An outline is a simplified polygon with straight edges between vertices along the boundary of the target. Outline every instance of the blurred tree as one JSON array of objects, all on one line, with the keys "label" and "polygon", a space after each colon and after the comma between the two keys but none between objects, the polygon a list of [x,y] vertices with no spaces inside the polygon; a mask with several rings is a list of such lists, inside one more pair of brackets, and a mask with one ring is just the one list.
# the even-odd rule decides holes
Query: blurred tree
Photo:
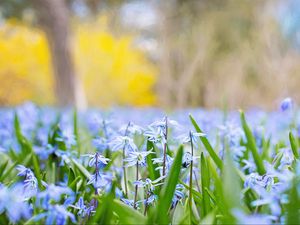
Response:
[{"label": "blurred tree", "polygon": [[55,81],[55,92],[57,96],[57,102],[60,106],[75,105],[79,108],[85,108],[86,103],[83,89],[82,88],[78,77],[75,72],[70,44],[70,38],[68,9],[65,1],[61,0],[32,0],[28,1],[8,0],[4,0],[0,5],[3,16],[8,17],[17,17],[19,18],[24,16],[24,12],[29,11],[34,11],[37,19],[38,24],[42,27],[46,34],[50,49]]},{"label": "blurred tree", "polygon": [[67,6],[63,0],[31,0],[34,6],[37,17],[40,24],[46,33],[50,48],[55,79],[55,85],[59,106],[71,105],[75,105],[79,108],[85,108],[85,98],[83,90],[74,69],[73,56],[70,44],[70,40],[69,19]]}]

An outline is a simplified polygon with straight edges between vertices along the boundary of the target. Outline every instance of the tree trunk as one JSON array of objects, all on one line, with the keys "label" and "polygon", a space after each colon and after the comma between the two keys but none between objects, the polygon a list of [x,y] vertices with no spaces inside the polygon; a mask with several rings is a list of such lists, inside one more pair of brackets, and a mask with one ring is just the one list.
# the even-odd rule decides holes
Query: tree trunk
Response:
[{"label": "tree trunk", "polygon": [[55,90],[58,106],[75,106],[80,109],[82,109],[86,107],[85,97],[81,83],[75,73],[73,61],[70,37],[68,9],[64,0],[32,0],[37,15],[38,21],[42,28],[45,32],[48,40],[51,55],[55,84]]}]

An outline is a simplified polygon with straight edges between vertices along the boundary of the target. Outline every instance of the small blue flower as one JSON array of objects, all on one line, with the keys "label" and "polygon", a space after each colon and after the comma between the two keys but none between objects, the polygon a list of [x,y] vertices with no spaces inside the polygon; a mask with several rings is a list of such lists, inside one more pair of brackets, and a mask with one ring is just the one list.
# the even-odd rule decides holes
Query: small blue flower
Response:
[{"label": "small blue flower", "polygon": [[[170,169],[172,165],[174,159],[168,155],[166,155],[166,172],[167,174]],[[161,158],[156,158],[152,159],[153,163],[156,164],[163,164],[163,157],[159,157]],[[163,166],[159,166],[155,169],[158,170],[161,172],[162,172],[163,168]]]},{"label": "small blue flower", "polygon": [[38,182],[33,172],[28,168],[22,165],[19,165],[15,168],[20,172],[16,175],[20,176],[24,176],[25,177],[24,184],[24,193],[27,198],[29,198],[37,193],[38,187]]},{"label": "small blue flower", "polygon": [[119,131],[122,133],[125,133],[126,131],[127,135],[126,135],[127,137],[130,133],[131,135],[138,134],[142,134],[143,130],[143,128],[134,124],[135,123],[129,122],[129,124],[125,125],[122,126]]},{"label": "small blue flower", "polygon": [[184,186],[181,184],[177,184],[176,187],[174,195],[172,199],[171,209],[172,207],[172,209],[175,208],[179,201],[185,197],[183,196],[185,196],[183,192]]},{"label": "small blue flower", "polygon": [[188,135],[183,136],[181,139],[182,143],[191,143],[191,140],[195,148],[198,148],[198,143],[199,137],[206,137],[206,134],[199,132],[194,132],[190,131]]},{"label": "small blue flower", "polygon": [[285,111],[291,109],[293,105],[293,103],[292,99],[288,97],[289,98],[285,98],[281,103],[280,107],[282,111]]},{"label": "small blue flower", "polygon": [[137,164],[142,167],[146,165],[146,156],[154,152],[150,151],[142,151],[140,152],[136,151],[134,152],[130,152],[128,156],[124,161],[127,162],[126,166],[128,167],[135,166]]},{"label": "small blue flower", "polygon": [[[90,167],[95,167],[95,165],[98,167],[99,164],[101,163],[106,165],[110,160],[111,159],[106,158],[100,154],[99,153],[96,153],[92,154],[87,154],[82,156],[85,156],[90,157],[89,166]],[[97,162],[98,165],[97,166],[96,163]]]},{"label": "small blue flower", "polygon": [[66,144],[67,149],[69,149],[73,146],[76,145],[76,141],[75,136],[72,130],[73,129],[68,128],[63,130],[59,133],[59,137],[56,138],[56,141],[62,142]]},{"label": "small blue flower", "polygon": [[131,152],[137,151],[138,148],[137,147],[134,143],[133,139],[127,136],[116,136],[109,144],[109,145],[112,151],[124,150],[122,149],[124,149],[126,153]]},{"label": "small blue flower", "polygon": [[27,202],[25,201],[23,192],[23,185],[18,184],[11,187],[9,188],[2,185],[0,185],[0,214],[5,211],[6,214],[9,219],[12,223],[17,223],[20,219],[24,218],[27,219],[31,216],[30,209],[30,208]]},{"label": "small blue flower", "polygon": [[83,218],[87,215],[87,207],[84,203],[84,201],[83,197],[80,197],[78,201],[75,205],[76,206],[70,205],[74,208],[78,210],[77,215]]},{"label": "small blue flower", "polygon": [[[134,208],[134,201],[134,200],[123,198],[119,199],[124,203],[132,208]],[[135,208],[139,208],[138,207],[139,202],[136,202],[135,206],[137,206]]]},{"label": "small blue flower", "polygon": [[101,152],[102,152],[109,148],[109,143],[107,139],[103,137],[98,137],[92,140],[94,141],[92,142],[94,147],[96,147],[97,150]]},{"label": "small blue flower", "polygon": [[99,170],[98,172],[92,175],[91,176],[87,184],[94,184],[92,185],[96,188],[100,188],[102,189],[108,186],[111,182],[113,178],[112,175],[103,173],[102,174]]},{"label": "small blue flower", "polygon": [[56,205],[51,205],[46,212],[43,212],[35,216],[35,221],[38,221],[44,218],[46,219],[45,222],[45,224],[51,224],[64,225],[67,223],[67,219],[70,218],[70,221],[71,219],[72,223],[76,223],[76,220],[74,215],[70,212],[63,206],[62,205],[54,204]]}]

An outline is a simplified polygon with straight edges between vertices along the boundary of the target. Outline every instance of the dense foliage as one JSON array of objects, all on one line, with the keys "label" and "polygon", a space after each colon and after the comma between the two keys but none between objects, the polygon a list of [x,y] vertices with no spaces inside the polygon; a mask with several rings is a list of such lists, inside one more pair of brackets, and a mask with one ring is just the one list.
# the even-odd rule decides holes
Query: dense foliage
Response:
[{"label": "dense foliage", "polygon": [[285,99],[281,106],[281,110],[275,112],[251,111],[245,113],[195,110],[177,111],[165,116],[164,112],[156,109],[114,109],[109,112],[92,111],[81,113],[69,109],[61,110],[46,108],[40,108],[30,103],[25,104],[15,109],[2,109],[0,113],[0,223],[49,224],[185,224],[252,224],[268,224],[272,223],[299,224],[300,190],[299,133],[299,117],[291,99]]}]

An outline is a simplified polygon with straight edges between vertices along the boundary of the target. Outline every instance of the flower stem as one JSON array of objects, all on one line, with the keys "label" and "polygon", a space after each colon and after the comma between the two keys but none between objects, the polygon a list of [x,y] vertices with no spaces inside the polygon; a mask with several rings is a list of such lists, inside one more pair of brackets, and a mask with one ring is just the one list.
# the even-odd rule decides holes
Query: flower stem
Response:
[{"label": "flower stem", "polygon": [[190,167],[190,173],[189,188],[189,199],[190,211],[192,208],[192,192],[193,176],[193,145],[192,136],[192,132],[190,132],[190,136],[191,148],[191,158],[192,156]]},{"label": "flower stem", "polygon": [[147,212],[148,206],[148,202],[147,204],[149,196],[148,190],[147,192],[145,206],[144,213],[145,217]]},{"label": "flower stem", "polygon": [[166,115],[165,120],[165,131],[164,136],[165,140],[163,152],[163,176],[165,176],[166,172],[166,157],[167,145],[168,129],[168,119]]},{"label": "flower stem", "polygon": [[[134,205],[134,209],[138,208],[136,206],[137,199],[138,185],[136,185],[135,188]],[[138,170],[139,166],[138,165],[138,161],[136,164],[136,180],[137,182],[139,178],[138,174]]]},{"label": "flower stem", "polygon": [[[126,171],[125,162],[124,160],[126,156],[125,153],[125,145],[123,148],[123,170],[124,182],[125,192],[125,196],[128,197],[128,193],[127,180],[127,176]],[[130,125],[130,122],[129,122],[126,128],[125,132],[125,136],[128,136],[128,129]]]}]

